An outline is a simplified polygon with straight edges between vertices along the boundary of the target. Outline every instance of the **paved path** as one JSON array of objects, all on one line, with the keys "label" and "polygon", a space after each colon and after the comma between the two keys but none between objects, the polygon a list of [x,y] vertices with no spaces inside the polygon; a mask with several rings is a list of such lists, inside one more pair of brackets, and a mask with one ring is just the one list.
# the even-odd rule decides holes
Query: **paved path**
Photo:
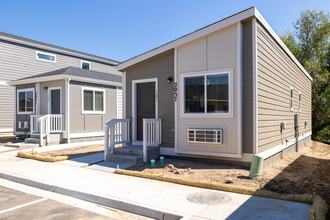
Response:
[{"label": "paved path", "polygon": [[91,219],[100,220],[123,219],[146,220],[149,218],[136,215],[118,210],[112,209],[95,204],[54,193],[45,191],[27,186],[2,179],[0,179],[0,219],[24,219],[35,220],[58,219]]},{"label": "paved path", "polygon": [[[172,217],[177,216],[183,216],[187,218],[198,219],[307,219],[311,206],[307,204],[257,197],[233,193],[221,192],[232,198],[228,203],[216,205],[199,204],[193,203],[187,200],[187,196],[193,193],[202,192],[220,192],[211,190],[204,189],[157,181],[115,174],[111,172],[107,172],[59,163],[48,163],[25,159],[15,158],[13,156],[15,152],[5,152],[0,155],[0,176],[17,179],[21,178],[30,180],[25,183],[43,186],[50,190],[86,200],[90,200],[124,210],[129,210],[132,212],[158,218],[165,215]],[[43,183],[47,185],[39,185]]]}]

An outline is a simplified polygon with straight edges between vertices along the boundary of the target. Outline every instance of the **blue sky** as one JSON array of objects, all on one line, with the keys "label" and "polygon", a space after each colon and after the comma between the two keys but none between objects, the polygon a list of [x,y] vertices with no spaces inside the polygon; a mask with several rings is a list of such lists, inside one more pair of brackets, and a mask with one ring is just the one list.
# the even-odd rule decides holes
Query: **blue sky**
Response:
[{"label": "blue sky", "polygon": [[109,0],[58,0],[54,1],[46,0],[21,1],[15,0],[0,0],[0,31],[25,37],[101,56],[116,60],[123,61],[175,39],[202,27],[253,6],[255,6],[279,36],[292,27],[292,23],[300,16],[301,11],[308,9],[321,9],[330,13],[330,0],[278,0],[274,1],[264,0],[257,1],[241,0],[199,0],[165,0],[161,1],[155,0],[119,0],[115,1]]}]

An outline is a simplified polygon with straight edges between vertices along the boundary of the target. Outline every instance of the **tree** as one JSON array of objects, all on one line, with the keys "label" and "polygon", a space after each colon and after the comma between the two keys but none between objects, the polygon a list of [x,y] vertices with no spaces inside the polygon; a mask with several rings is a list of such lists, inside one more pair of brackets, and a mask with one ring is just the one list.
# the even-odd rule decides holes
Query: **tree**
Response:
[{"label": "tree", "polygon": [[312,10],[307,10],[301,13],[301,17],[294,23],[294,32],[289,31],[281,37],[282,40],[296,57],[313,78],[312,89],[312,121],[313,139],[316,140],[326,142],[330,142],[330,64],[330,16],[322,11]]}]

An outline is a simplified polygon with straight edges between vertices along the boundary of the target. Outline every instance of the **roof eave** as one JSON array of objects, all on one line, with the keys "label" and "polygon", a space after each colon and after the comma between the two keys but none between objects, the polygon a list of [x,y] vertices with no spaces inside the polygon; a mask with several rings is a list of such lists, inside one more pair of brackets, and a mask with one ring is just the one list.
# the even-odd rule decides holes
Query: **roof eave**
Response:
[{"label": "roof eave", "polygon": [[255,7],[249,9],[228,18],[215,23],[211,25],[189,34],[156,48],[137,56],[130,59],[119,64],[117,67],[118,70],[121,71],[135,64],[159,54],[182,45],[186,43],[226,27],[250,17],[256,17],[259,22],[264,26],[279,44],[297,65],[303,72],[309,80],[313,81],[312,77],[308,73],[291,52],[275,32],[266,21]]},{"label": "roof eave", "polygon": [[253,7],[237,14],[220,21],[191,33],[175,40],[154,49],[142,54],[121,63],[117,66],[118,70],[122,70],[142,61],[164,52],[182,45],[186,43],[204,36],[208,34],[236,23],[240,21],[255,15],[255,8]]},{"label": "roof eave", "polygon": [[95,61],[108,64],[115,66],[118,65],[119,62],[114,61],[104,58],[100,57],[100,58],[90,56],[78,53],[71,51],[67,51],[63,49],[51,47],[52,46],[47,46],[36,43],[24,41],[24,40],[15,39],[10,37],[0,35],[0,39],[2,40],[11,42],[32,47],[45,50],[73,56],[78,57],[84,59]]},{"label": "roof eave", "polygon": [[81,82],[91,83],[103,85],[113,86],[117,86],[121,87],[122,85],[122,83],[109,81],[94,79],[83,77],[74,76],[68,75],[64,75],[60,74],[62,75],[49,76],[32,78],[28,79],[17,80],[9,82],[8,85],[13,86],[28,84],[33,83],[37,83],[50,81],[59,80],[64,80],[68,79]]}]

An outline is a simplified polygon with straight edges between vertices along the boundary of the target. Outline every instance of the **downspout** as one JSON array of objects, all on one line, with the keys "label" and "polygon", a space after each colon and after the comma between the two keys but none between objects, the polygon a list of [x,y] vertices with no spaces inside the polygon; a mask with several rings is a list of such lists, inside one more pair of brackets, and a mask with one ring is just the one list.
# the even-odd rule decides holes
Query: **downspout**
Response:
[{"label": "downspout", "polygon": [[70,84],[69,86],[70,82],[70,78],[69,78],[67,79],[66,80],[66,84],[65,82],[66,90],[66,121],[65,119],[66,125],[67,141],[68,144],[70,144],[70,89],[69,91]]}]

